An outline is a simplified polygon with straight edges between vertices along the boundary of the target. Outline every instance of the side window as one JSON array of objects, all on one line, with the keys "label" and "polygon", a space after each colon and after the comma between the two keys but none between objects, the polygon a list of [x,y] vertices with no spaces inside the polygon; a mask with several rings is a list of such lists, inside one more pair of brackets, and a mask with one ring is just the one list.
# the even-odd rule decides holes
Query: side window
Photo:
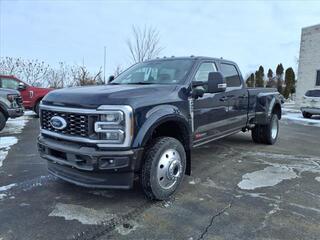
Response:
[{"label": "side window", "polygon": [[18,88],[19,82],[15,80],[7,78],[2,78],[1,81],[1,86],[2,88],[15,89],[17,90]]},{"label": "side window", "polygon": [[221,63],[221,69],[222,73],[226,79],[227,87],[239,87],[241,84],[240,77],[238,72],[235,66],[231,64],[223,63]]},{"label": "side window", "polygon": [[317,70],[316,82],[316,86],[320,86],[320,70]]},{"label": "side window", "polygon": [[211,62],[212,63],[202,63],[197,71],[195,76],[193,80],[193,81],[198,82],[207,82],[208,80],[208,76],[210,72],[215,72],[216,70],[215,64]]}]

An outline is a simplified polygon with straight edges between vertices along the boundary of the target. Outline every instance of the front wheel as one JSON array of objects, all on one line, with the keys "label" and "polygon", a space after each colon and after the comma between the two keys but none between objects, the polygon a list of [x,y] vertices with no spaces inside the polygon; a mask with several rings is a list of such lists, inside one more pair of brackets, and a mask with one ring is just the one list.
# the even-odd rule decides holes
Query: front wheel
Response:
[{"label": "front wheel", "polygon": [[0,131],[5,127],[7,119],[5,115],[0,111]]},{"label": "front wheel", "polygon": [[149,199],[156,200],[164,200],[169,198],[176,190],[182,181],[184,176],[186,165],[186,155],[185,150],[183,146],[177,139],[169,137],[161,137],[154,140],[150,145],[145,155],[140,178],[143,189],[146,195]]}]

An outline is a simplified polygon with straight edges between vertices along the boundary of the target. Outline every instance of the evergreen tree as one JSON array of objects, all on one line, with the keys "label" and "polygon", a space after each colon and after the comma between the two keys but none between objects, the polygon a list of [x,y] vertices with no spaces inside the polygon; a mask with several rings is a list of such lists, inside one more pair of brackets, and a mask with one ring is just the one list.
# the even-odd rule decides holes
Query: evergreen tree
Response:
[{"label": "evergreen tree", "polygon": [[266,87],[270,87],[268,88],[274,87],[276,86],[275,81],[273,79],[273,71],[269,68],[267,75],[268,79],[268,81],[266,85]]},{"label": "evergreen tree", "polygon": [[256,87],[264,87],[264,69],[261,65],[258,70],[258,72],[257,70],[255,74],[256,82]]},{"label": "evergreen tree", "polygon": [[253,72],[251,75],[250,73],[250,75],[247,79],[246,81],[247,87],[254,87],[255,83],[255,80]]},{"label": "evergreen tree", "polygon": [[269,68],[267,75],[269,81],[271,81],[273,77],[273,71]]},{"label": "evergreen tree", "polygon": [[288,99],[292,93],[293,94],[295,91],[295,75],[294,71],[290,66],[285,72],[285,87],[284,92],[283,94],[286,99]]},{"label": "evergreen tree", "polygon": [[281,63],[279,64],[278,65],[276,69],[277,85],[278,92],[279,91],[282,95],[283,91],[283,86],[282,88],[283,82],[283,77],[284,69],[282,64]]}]

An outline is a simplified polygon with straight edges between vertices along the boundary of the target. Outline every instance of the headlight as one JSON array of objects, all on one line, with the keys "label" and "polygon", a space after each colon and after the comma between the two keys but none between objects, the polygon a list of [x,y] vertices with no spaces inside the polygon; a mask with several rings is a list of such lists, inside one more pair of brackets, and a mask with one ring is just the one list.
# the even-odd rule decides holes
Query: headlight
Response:
[{"label": "headlight", "polygon": [[124,119],[124,115],[122,111],[109,111],[111,112],[100,116],[100,120],[103,122],[110,124],[120,124]]},{"label": "headlight", "polygon": [[106,147],[112,144],[118,144],[118,146],[128,146],[131,142],[133,135],[133,112],[131,107],[129,106],[105,105],[101,105],[97,110],[102,112],[99,115],[99,119],[95,122],[94,127],[95,132],[98,133],[100,140],[103,140],[107,143],[103,144],[98,145],[102,147]]},{"label": "headlight", "polygon": [[8,101],[13,102],[17,96],[16,94],[8,94],[7,97]]}]

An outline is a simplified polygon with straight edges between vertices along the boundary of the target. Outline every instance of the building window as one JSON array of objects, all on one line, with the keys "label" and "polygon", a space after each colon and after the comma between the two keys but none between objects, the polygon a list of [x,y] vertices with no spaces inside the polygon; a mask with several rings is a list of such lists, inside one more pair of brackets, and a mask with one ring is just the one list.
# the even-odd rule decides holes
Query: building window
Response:
[{"label": "building window", "polygon": [[316,82],[316,86],[320,86],[320,70],[317,70]]}]

